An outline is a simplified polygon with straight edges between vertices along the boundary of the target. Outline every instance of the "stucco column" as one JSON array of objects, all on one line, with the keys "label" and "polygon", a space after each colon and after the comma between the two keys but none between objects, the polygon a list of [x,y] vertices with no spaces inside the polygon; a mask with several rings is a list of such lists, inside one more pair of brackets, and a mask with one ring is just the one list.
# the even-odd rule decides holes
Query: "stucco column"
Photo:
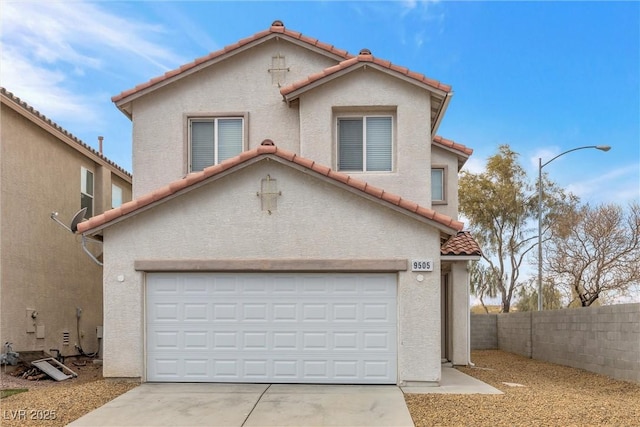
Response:
[{"label": "stucco column", "polygon": [[469,309],[468,284],[468,280],[467,261],[452,262],[450,291],[452,300],[452,347],[451,362],[455,365],[468,365],[469,361],[468,336],[468,321]]}]

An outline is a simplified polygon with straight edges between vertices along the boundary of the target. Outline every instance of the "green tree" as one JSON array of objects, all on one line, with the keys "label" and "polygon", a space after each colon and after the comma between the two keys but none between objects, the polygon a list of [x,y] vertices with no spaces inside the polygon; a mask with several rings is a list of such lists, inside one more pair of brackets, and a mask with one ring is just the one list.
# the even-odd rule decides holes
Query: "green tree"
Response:
[{"label": "green tree", "polygon": [[[538,300],[537,281],[533,279],[519,288],[517,297],[518,297],[515,307],[517,311],[521,312],[528,311],[536,311],[538,308]],[[546,281],[543,284],[543,308],[547,310],[555,309],[559,309],[563,307],[563,296],[559,289],[558,290],[552,281]]]},{"label": "green tree", "polygon": [[627,294],[640,283],[640,204],[632,203],[626,210],[615,204],[602,205],[595,207],[585,205],[557,220],[550,243],[545,249],[545,273],[554,280],[555,284],[566,289],[581,306],[589,306],[602,297],[611,297]]},{"label": "green tree", "polygon": [[[488,286],[493,293],[501,297],[501,312],[509,312],[516,290],[521,284],[520,277],[521,269],[526,258],[537,244],[537,228],[531,224],[537,224],[538,206],[536,179],[532,184],[518,161],[518,154],[510,149],[509,145],[500,145],[497,153],[488,159],[485,172],[477,174],[463,171],[459,184],[460,211],[470,221],[470,228],[482,247],[484,268],[489,269],[491,280],[483,286]],[[547,230],[556,217],[563,214],[577,200],[572,196],[567,196],[553,183],[547,180],[545,175],[543,204],[544,214],[543,230]]]},{"label": "green tree", "polygon": [[477,296],[485,312],[488,313],[489,311],[485,304],[484,298],[495,298],[497,293],[499,277],[496,270],[485,264],[478,262],[473,262],[470,272],[470,284],[472,293]]}]

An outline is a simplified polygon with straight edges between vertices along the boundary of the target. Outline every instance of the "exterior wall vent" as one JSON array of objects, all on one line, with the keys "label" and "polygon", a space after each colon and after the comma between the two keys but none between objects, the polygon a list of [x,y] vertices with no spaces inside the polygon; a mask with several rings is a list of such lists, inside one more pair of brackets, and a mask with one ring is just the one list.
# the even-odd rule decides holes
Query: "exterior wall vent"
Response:
[{"label": "exterior wall vent", "polygon": [[68,331],[64,331],[62,335],[63,345],[68,347],[70,339],[70,334]]}]

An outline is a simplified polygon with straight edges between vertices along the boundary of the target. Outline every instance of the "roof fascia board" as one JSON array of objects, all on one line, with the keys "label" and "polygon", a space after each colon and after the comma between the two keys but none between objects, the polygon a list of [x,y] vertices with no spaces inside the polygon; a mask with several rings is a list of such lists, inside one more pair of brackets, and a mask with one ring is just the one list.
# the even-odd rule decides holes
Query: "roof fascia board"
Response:
[{"label": "roof fascia board", "polygon": [[145,260],[134,260],[134,270],[139,271],[151,272],[190,271],[209,271],[232,272],[245,271],[268,272],[280,271],[287,272],[291,271],[302,272],[334,271],[347,272],[395,272],[408,270],[408,259],[402,259],[276,259],[153,259]]},{"label": "roof fascia board", "polygon": [[294,44],[322,55],[334,60],[338,62],[346,60],[343,56],[333,53],[304,41],[293,37],[285,33],[273,33],[277,38],[286,38],[290,42]]},{"label": "roof fascia board", "polygon": [[132,183],[132,177],[124,172],[116,168],[94,153],[79,144],[63,132],[27,110],[3,94],[2,99],[3,103],[27,119],[66,144],[83,155],[87,157],[92,161],[108,169],[113,173],[127,182]]},{"label": "roof fascia board", "polygon": [[437,143],[438,142],[432,141],[432,146],[446,151],[453,154],[457,156],[458,160],[458,170],[460,170],[464,164],[465,164],[469,157],[469,155],[465,155],[467,154],[454,149],[454,148],[439,144]]},{"label": "roof fascia board", "polygon": [[436,147],[457,155],[459,157],[463,158],[468,159],[470,156],[463,152],[452,147],[446,146],[448,145],[441,144],[436,141],[432,141],[432,145]]},{"label": "roof fascia board", "polygon": [[442,260],[440,261],[477,261],[481,259],[481,256],[477,255],[441,255],[440,259]]},{"label": "roof fascia board", "polygon": [[[221,62],[266,42],[273,39],[285,39],[294,44],[335,60],[338,62],[345,59],[338,55],[290,36],[284,33],[271,33],[260,38],[225,52],[217,56],[176,74],[128,96],[116,102],[116,106],[125,114],[130,117],[130,111],[124,106],[139,98],[176,81],[189,76],[203,69]],[[180,70],[180,68],[173,71]]]},{"label": "roof fascia board", "polygon": [[181,195],[189,192],[209,183],[261,161],[265,160],[269,161],[272,160],[284,165],[295,169],[303,173],[312,175],[321,180],[350,192],[356,195],[389,208],[413,219],[431,226],[450,236],[457,234],[457,230],[446,226],[435,221],[409,211],[384,200],[375,197],[362,191],[305,167],[282,158],[274,154],[264,154],[264,155],[250,159],[244,162],[210,177],[161,199],[114,219],[94,228],[85,231],[81,234],[88,235],[93,235],[115,224],[145,211]]},{"label": "roof fascia board", "polygon": [[379,65],[373,62],[360,61],[349,67],[323,77],[314,82],[304,86],[283,96],[286,101],[290,102],[297,98],[303,93],[338,78],[364,67],[365,69],[368,67],[373,68],[386,74],[399,79],[426,90],[438,96],[442,96],[444,98],[448,98],[450,93],[436,88],[405,75],[403,75],[395,71]]},{"label": "roof fascia board", "polygon": [[439,112],[433,125],[432,126],[432,135],[436,134],[443,118],[445,114],[452,97],[454,93],[449,91],[448,93],[444,93],[444,100]]},{"label": "roof fascia board", "polygon": [[133,211],[107,222],[99,226],[89,229],[82,233],[84,235],[94,235],[109,227],[154,207],[169,201],[184,194],[197,189],[209,183],[222,178],[233,172],[240,170],[264,159],[264,158],[257,157],[248,160],[231,168],[214,175],[180,190],[168,196],[162,198],[140,208],[137,208]]},{"label": "roof fascia board", "polygon": [[358,189],[343,183],[298,164],[290,162],[275,155],[270,154],[266,156],[285,165],[293,168],[308,174],[312,174],[324,182],[328,183],[371,201],[382,205],[418,221],[434,227],[443,232],[448,236],[456,235],[458,231],[457,230],[446,226],[435,221],[409,211],[408,210],[382,199],[373,196]]}]

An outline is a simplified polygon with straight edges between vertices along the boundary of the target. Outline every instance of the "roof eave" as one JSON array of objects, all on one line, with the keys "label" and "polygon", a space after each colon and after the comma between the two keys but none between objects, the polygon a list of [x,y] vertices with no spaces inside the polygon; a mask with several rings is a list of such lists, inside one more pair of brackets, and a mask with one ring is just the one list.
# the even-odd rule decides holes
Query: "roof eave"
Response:
[{"label": "roof eave", "polygon": [[[138,86],[148,85],[138,90],[131,88],[132,94],[120,98],[120,94],[112,97],[112,100],[124,114],[130,117],[131,111],[126,108],[121,108],[121,106],[130,102],[158,89],[198,72],[203,69],[223,61],[273,39],[277,40],[284,39],[294,44],[305,48],[339,62],[345,59],[345,57],[297,38],[285,33],[275,32],[270,32],[261,37],[239,46],[232,45],[211,53],[206,56],[198,58],[192,61]],[[210,55],[216,55],[210,58]]]},{"label": "roof eave", "polygon": [[[158,196],[158,199],[141,207],[131,206],[129,211],[101,224],[81,232],[82,235],[94,235],[115,224],[154,207],[158,205],[204,185],[262,160],[273,160],[307,174],[312,174],[318,178],[360,196],[427,224],[451,236],[455,235],[462,229],[462,224],[447,217],[452,222],[459,225],[460,229],[445,224],[408,210],[400,206],[390,202],[381,197],[376,197],[363,190],[356,188],[315,170],[274,154],[262,154],[237,164],[221,172],[206,178],[193,184],[188,184],[179,190],[172,193],[168,196]],[[183,179],[189,179],[189,175]],[[331,173],[331,169],[326,168]]]},{"label": "roof eave", "polygon": [[111,170],[114,174],[127,182],[132,183],[132,175],[121,167],[95,150],[50,119],[40,113],[32,107],[18,99],[14,99],[12,94],[8,95],[3,87],[3,91],[1,95],[2,103],[27,119],[67,145],[93,161]]},{"label": "roof eave", "polygon": [[443,261],[477,261],[481,259],[481,255],[467,255],[469,254],[461,255],[453,255],[447,254],[449,255],[441,255],[440,259]]},{"label": "roof eave", "polygon": [[444,97],[443,103],[432,125],[432,135],[436,134],[438,129],[445,114],[452,97],[454,93],[451,91],[449,92],[445,92]]},{"label": "roof eave", "polygon": [[433,145],[441,149],[456,155],[458,162],[458,171],[462,170],[461,169],[469,158],[470,156],[455,149],[444,145],[439,144],[436,142],[432,142]]},{"label": "roof eave", "polygon": [[360,61],[348,67],[324,76],[313,82],[303,86],[282,96],[289,103],[297,98],[304,93],[316,88],[336,79],[359,69],[368,67],[373,68],[386,74],[397,78],[426,90],[436,95],[447,99],[452,92],[448,92],[439,88],[436,88],[426,83],[418,81],[411,77],[379,65],[374,62]]}]

